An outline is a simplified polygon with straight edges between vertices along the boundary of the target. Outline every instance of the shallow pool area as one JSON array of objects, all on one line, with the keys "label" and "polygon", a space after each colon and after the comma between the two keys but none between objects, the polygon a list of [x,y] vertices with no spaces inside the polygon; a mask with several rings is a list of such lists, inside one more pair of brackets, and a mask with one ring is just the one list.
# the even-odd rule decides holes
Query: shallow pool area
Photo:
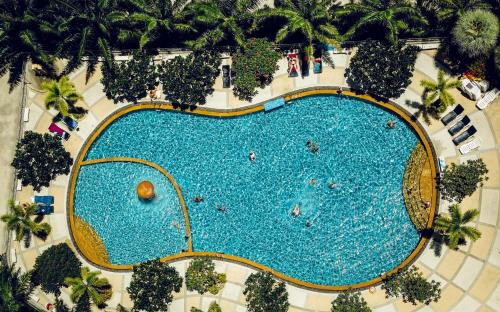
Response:
[{"label": "shallow pool area", "polygon": [[[229,118],[218,118],[161,110],[141,110],[128,113],[111,123],[94,142],[84,160],[118,157],[129,157],[143,159],[157,164],[170,173],[182,190],[189,217],[194,251],[218,252],[251,260],[296,279],[320,285],[348,285],[370,280],[394,268],[410,255],[421,238],[408,216],[402,197],[402,179],[409,155],[419,139],[410,126],[394,114],[373,104],[355,98],[332,95],[299,98],[276,110]],[[177,195],[167,178],[154,168],[134,163],[104,163],[81,166],[75,189],[74,212],[92,226],[103,240],[113,264],[131,264],[178,253],[187,248],[184,219]],[[151,180],[158,191],[158,196],[151,204],[139,201],[135,193],[136,184],[143,179]],[[305,145],[309,141],[319,146],[316,154]],[[397,121],[394,130],[385,127],[388,120]],[[290,213],[295,206],[300,207],[300,215],[295,217]],[[251,150],[257,155],[255,161],[248,160]],[[194,196],[204,197],[200,204],[193,201]]]}]

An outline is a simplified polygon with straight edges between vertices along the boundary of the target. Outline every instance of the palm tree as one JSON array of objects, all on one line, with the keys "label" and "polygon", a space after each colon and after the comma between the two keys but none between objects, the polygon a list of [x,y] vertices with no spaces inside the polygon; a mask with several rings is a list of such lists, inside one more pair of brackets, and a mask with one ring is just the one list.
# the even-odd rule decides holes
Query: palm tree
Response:
[{"label": "palm tree", "polygon": [[48,110],[51,106],[61,113],[61,115],[66,116],[70,115],[71,111],[74,111],[74,104],[79,100],[84,99],[81,95],[76,92],[75,85],[71,82],[67,76],[62,76],[58,81],[54,80],[47,82],[42,82],[41,86],[43,90],[47,91],[47,95],[45,99],[45,105]]},{"label": "palm tree", "polygon": [[464,213],[462,213],[458,204],[454,204],[449,207],[449,216],[439,216],[435,222],[435,229],[448,236],[448,246],[453,249],[456,249],[459,243],[467,238],[473,241],[475,241],[481,237],[481,232],[472,226],[467,226],[466,224],[474,220],[479,214],[479,210],[475,209],[468,210]]},{"label": "palm tree", "polygon": [[347,4],[341,9],[336,12],[336,16],[344,18],[351,18],[355,17],[356,23],[343,35],[347,39],[351,37],[362,30],[366,31],[371,26],[379,26],[384,28],[386,32],[386,39],[392,43],[396,43],[401,33],[411,33],[414,26],[427,24],[427,22],[416,8],[408,0],[362,0],[359,2],[354,2]]},{"label": "palm tree", "polygon": [[33,288],[30,282],[30,277],[28,273],[22,274],[20,273],[20,269],[16,269],[12,266],[9,266],[6,260],[5,256],[0,256],[0,311],[18,312],[33,311],[28,304],[28,300]]},{"label": "palm tree", "polygon": [[8,230],[16,232],[16,240],[20,241],[24,238],[26,247],[29,247],[30,239],[32,234],[43,239],[51,233],[51,226],[47,223],[38,223],[32,220],[32,216],[36,215],[37,204],[27,203],[20,205],[16,204],[12,199],[8,203],[9,209],[11,212],[1,216],[1,220],[7,224]]},{"label": "palm tree", "polygon": [[[131,13],[130,20],[133,25],[139,25],[145,28],[144,29],[140,37],[139,44],[141,49],[149,43],[159,39],[163,35],[169,35],[177,33],[185,33],[190,31],[194,32],[196,30],[188,23],[184,23],[180,22],[180,15],[186,4],[190,0],[135,0],[130,2],[136,7],[137,12]],[[123,30],[119,36],[119,38],[133,36],[133,34],[123,35],[130,30]]]},{"label": "palm tree", "polygon": [[[86,79],[88,80],[95,70],[100,56],[106,61],[111,63],[113,59],[111,48],[121,29],[126,29],[125,24],[129,17],[129,11],[120,10],[116,0],[87,1],[69,0],[57,0],[52,7],[56,14],[67,17],[59,24],[58,30],[61,34],[62,38],[58,47],[60,55],[69,59],[63,73],[68,74],[83,64],[83,58],[86,57],[87,61],[87,72]],[[132,36],[133,32],[122,32],[121,40],[126,41],[128,36]]]},{"label": "palm tree", "polygon": [[448,21],[452,25],[454,24],[458,17],[469,11],[480,9],[488,10],[491,6],[487,2],[483,0],[439,0],[440,4],[437,13],[438,18],[443,21]]},{"label": "palm tree", "polygon": [[41,40],[42,36],[46,42],[48,37],[54,34],[50,32],[51,27],[47,22],[39,18],[35,12],[33,5],[34,1],[25,0],[11,1],[2,0],[0,3],[0,78],[9,70],[9,77],[8,81],[10,88],[10,92],[20,83],[25,64],[29,61],[41,65],[44,70],[49,74],[53,74],[53,58],[46,52]]},{"label": "palm tree", "polygon": [[450,79],[452,78],[446,79],[444,71],[440,70],[438,73],[438,78],[436,83],[432,81],[428,80],[422,80],[420,84],[425,88],[423,95],[424,102],[423,104],[427,107],[436,107],[437,112],[441,113],[445,111],[447,107],[454,104],[455,100],[451,94],[447,91],[450,89],[456,88],[460,86],[460,81]]},{"label": "palm tree", "polygon": [[183,14],[184,20],[191,20],[195,27],[203,33],[195,40],[190,40],[186,42],[191,48],[198,49],[213,46],[225,41],[235,42],[238,45],[244,47],[246,43],[245,25],[251,25],[252,18],[252,14],[258,7],[260,0],[211,0],[205,1],[199,0],[195,0],[187,6]]},{"label": "palm tree", "polygon": [[102,273],[99,271],[90,271],[88,267],[83,267],[81,270],[81,276],[73,278],[68,276],[65,280],[66,284],[71,287],[71,293],[70,297],[73,302],[77,303],[87,297],[97,306],[102,306],[105,302],[111,298],[112,293],[111,286],[106,278],[101,278],[97,277]]},{"label": "palm tree", "polygon": [[312,43],[317,42],[328,44],[338,45],[340,36],[338,30],[331,22],[333,18],[331,12],[337,9],[338,5],[336,0],[278,0],[275,8],[271,10],[267,8],[260,11],[258,15],[259,18],[278,17],[286,18],[287,22],[283,27],[278,30],[275,41],[282,42],[287,39],[290,35],[297,34],[301,34],[304,38],[307,45],[306,52],[310,56],[312,52]]}]

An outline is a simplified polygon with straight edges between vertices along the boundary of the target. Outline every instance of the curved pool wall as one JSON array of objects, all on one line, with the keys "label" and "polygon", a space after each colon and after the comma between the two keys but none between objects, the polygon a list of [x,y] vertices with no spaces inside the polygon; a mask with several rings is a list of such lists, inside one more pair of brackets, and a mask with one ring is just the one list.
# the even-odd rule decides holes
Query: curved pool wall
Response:
[{"label": "curved pool wall", "polygon": [[[398,118],[391,113],[378,107],[350,98],[328,97],[309,97],[270,113],[261,113],[230,119],[220,120],[191,115],[151,111],[131,112],[147,108],[160,108],[157,104],[131,107],[116,114],[102,124],[86,143],[78,158],[76,167],[85,159],[119,156],[143,158],[157,163],[172,174],[182,188],[186,202],[192,229],[193,249],[164,258],[169,260],[203,254],[239,261],[272,272],[281,278],[308,287],[329,290],[338,290],[350,287],[364,287],[380,280],[379,275],[409,263],[425,243],[414,229],[402,203],[401,182],[408,155],[420,137],[432,158],[431,148],[421,129],[396,108],[386,103],[377,103],[395,111],[415,128],[415,132],[401,119],[395,130],[384,129],[387,118]],[[139,148],[130,151],[130,142],[124,144],[131,135],[139,146],[145,142],[169,139],[168,147],[158,153],[158,148]],[[207,144],[195,144],[189,149],[183,140],[201,140],[218,148],[216,155],[206,151]],[[317,155],[308,153],[304,145],[308,139],[318,140],[320,151]],[[303,215],[295,219],[290,216],[290,209],[296,203],[301,203]],[[250,148],[257,152],[257,162],[253,165],[246,159]],[[135,131],[132,126],[142,122],[154,131]],[[204,195],[205,202],[195,205],[190,198],[199,194]],[[114,269],[130,269],[130,265],[105,264],[104,267]],[[71,224],[73,189],[67,199]],[[331,190],[326,185],[329,179],[335,180],[339,188]],[[218,212],[214,205],[223,203],[227,207],[225,213]],[[261,110],[263,106],[257,106],[247,111],[233,113],[237,115]],[[79,169],[74,168],[71,185],[75,186]],[[374,138],[381,139],[389,134],[393,139],[373,143]],[[198,109],[195,113],[213,115],[220,114]],[[311,187],[308,182],[313,178],[318,180],[317,187]],[[359,141],[364,143],[354,148],[350,142]],[[305,226],[305,220],[314,220],[310,228]],[[235,128],[241,128],[240,138],[235,136]],[[214,166],[213,159],[225,159]],[[196,134],[196,129],[203,129],[203,133]],[[281,144],[266,145],[270,141]],[[110,124],[120,116],[119,122]],[[122,136],[126,128],[129,135]],[[225,132],[224,142],[219,140]],[[431,208],[435,210],[435,199]],[[368,149],[372,144],[375,150]]]}]

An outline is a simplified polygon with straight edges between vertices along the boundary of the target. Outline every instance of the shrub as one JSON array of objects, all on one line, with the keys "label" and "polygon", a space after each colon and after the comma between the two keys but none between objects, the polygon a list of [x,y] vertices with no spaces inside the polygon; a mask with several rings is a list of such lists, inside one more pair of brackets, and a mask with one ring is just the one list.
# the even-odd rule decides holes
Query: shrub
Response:
[{"label": "shrub", "polygon": [[403,94],[406,88],[411,82],[412,73],[419,49],[414,46],[390,45],[379,42],[367,42],[360,46],[357,52],[352,59],[350,65],[347,69],[345,75],[349,84],[356,89],[385,99],[396,98]]},{"label": "shrub", "polygon": [[222,311],[219,305],[215,302],[215,301],[211,303],[207,312],[222,312]]},{"label": "shrub", "polygon": [[460,16],[460,17],[452,32],[453,38],[458,47],[460,52],[472,58],[478,57],[484,55],[488,55],[492,50],[495,47],[499,33],[499,22],[497,17],[491,12],[483,10],[476,10],[467,12]]},{"label": "shrub", "polygon": [[258,272],[250,275],[245,282],[245,288],[243,293],[246,297],[247,307],[248,312],[266,312],[270,311],[277,312],[287,312],[289,307],[288,298],[288,294],[284,282],[277,282],[270,273]]},{"label": "shrub", "polygon": [[64,285],[64,281],[66,277],[79,277],[80,273],[81,263],[66,243],[62,243],[57,245],[52,246],[43,252],[36,260],[31,276],[32,282],[36,285],[41,285],[42,290],[49,293],[60,294],[60,287]]},{"label": "shrub", "polygon": [[222,273],[218,274],[215,270],[215,266],[212,260],[207,258],[201,258],[191,261],[187,269],[185,274],[186,282],[187,289],[191,291],[196,291],[200,294],[205,294],[203,293],[209,292],[214,295],[215,295],[223,288],[226,281],[226,275]]},{"label": "shrub", "polygon": [[158,260],[151,260],[134,267],[132,278],[130,285],[127,289],[134,304],[132,310],[143,310],[147,312],[154,312],[167,311],[169,303],[173,300],[172,291],[179,292],[182,286],[182,279],[174,268]]},{"label": "shrub", "polygon": [[199,104],[205,104],[207,96],[213,93],[213,86],[216,78],[220,72],[219,68],[221,61],[219,53],[213,51],[206,50],[202,51],[197,51],[192,53],[186,57],[177,56],[173,59],[162,62],[159,68],[159,74],[166,100],[176,106],[187,107],[192,107]]},{"label": "shrub", "polygon": [[441,296],[440,283],[433,280],[429,282],[424,278],[422,273],[414,266],[408,269],[405,269],[398,273],[390,276],[385,280],[382,287],[386,292],[386,298],[402,296],[404,303],[409,302],[416,306],[418,301],[427,305],[434,301],[437,302]]},{"label": "shrub", "polygon": [[273,44],[264,39],[251,39],[248,43],[244,51],[234,55],[233,60],[233,70],[235,73],[233,94],[240,99],[250,101],[257,93],[257,87],[263,88],[272,82],[274,73],[278,68],[278,62],[281,56],[274,48]]},{"label": "shrub", "polygon": [[331,312],[349,312],[353,311],[360,312],[371,312],[372,310],[368,307],[367,303],[362,296],[360,292],[344,292],[339,294],[336,299],[332,303],[332,307]]},{"label": "shrub", "polygon": [[486,174],[489,172],[481,158],[476,160],[469,160],[464,164],[457,165],[454,163],[446,167],[441,183],[442,188],[441,193],[444,199],[452,201],[461,202],[465,197],[473,194],[478,186],[482,186],[484,181],[488,180]]},{"label": "shrub", "polygon": [[495,48],[495,50],[494,59],[496,72],[498,73],[498,76],[500,76],[500,45]]},{"label": "shrub", "polygon": [[203,311],[194,307],[191,307],[190,312],[203,312]]},{"label": "shrub", "polygon": [[16,174],[17,178],[21,180],[24,187],[30,183],[35,191],[39,191],[43,187],[48,187],[50,182],[61,174],[68,174],[73,160],[68,152],[64,148],[59,137],[48,134],[39,134],[31,131],[27,131],[22,139],[17,145],[14,159],[11,165],[17,170]]},{"label": "shrub", "polygon": [[128,101],[129,102],[137,103],[138,100],[147,96],[147,90],[152,90],[158,85],[156,67],[153,63],[153,57],[142,51],[135,51],[132,56],[131,60],[118,63],[112,62],[113,63],[104,62],[102,69],[103,76],[101,82],[104,86],[104,91],[108,99],[112,99],[115,103]]}]

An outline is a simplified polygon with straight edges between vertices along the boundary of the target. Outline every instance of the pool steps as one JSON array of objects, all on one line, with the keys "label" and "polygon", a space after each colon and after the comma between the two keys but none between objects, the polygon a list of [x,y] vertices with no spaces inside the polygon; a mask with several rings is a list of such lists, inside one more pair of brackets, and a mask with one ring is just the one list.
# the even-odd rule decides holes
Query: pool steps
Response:
[{"label": "pool steps", "polygon": [[265,112],[267,112],[277,108],[281,107],[285,105],[285,101],[283,97],[282,97],[275,99],[268,102],[264,104],[264,108]]}]

